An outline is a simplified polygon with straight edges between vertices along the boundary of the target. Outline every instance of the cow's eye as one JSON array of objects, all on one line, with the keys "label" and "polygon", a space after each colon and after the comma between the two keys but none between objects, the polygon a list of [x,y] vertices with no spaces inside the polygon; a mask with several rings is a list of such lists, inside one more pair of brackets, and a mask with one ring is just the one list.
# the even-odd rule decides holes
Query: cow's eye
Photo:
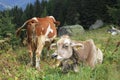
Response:
[{"label": "cow's eye", "polygon": [[67,49],[68,47],[68,45],[62,45],[64,46],[62,47]]}]

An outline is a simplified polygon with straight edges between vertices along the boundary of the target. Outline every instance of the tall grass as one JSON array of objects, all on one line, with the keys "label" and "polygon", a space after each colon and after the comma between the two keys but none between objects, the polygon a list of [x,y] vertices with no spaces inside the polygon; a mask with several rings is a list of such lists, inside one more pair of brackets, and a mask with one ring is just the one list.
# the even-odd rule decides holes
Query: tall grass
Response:
[{"label": "tall grass", "polygon": [[118,51],[114,52],[115,49],[118,41],[120,41],[120,35],[112,36],[105,31],[109,28],[107,27],[105,27],[97,30],[87,31],[82,35],[77,35],[71,38],[77,40],[82,40],[93,39],[97,47],[99,47],[104,53],[104,59],[103,64],[99,65],[97,65],[95,69],[92,70],[90,67],[86,66],[79,66],[79,72],[77,73],[75,73],[71,71],[70,72],[66,74],[62,73],[60,68],[52,68],[52,64],[51,63],[48,59],[44,60],[42,60],[40,64],[41,64],[41,71],[38,71],[33,67],[26,66],[29,61],[29,55],[27,54],[27,50],[25,47],[16,49],[15,51],[8,53],[4,53],[0,54],[0,80],[120,80],[120,48],[119,46]]}]

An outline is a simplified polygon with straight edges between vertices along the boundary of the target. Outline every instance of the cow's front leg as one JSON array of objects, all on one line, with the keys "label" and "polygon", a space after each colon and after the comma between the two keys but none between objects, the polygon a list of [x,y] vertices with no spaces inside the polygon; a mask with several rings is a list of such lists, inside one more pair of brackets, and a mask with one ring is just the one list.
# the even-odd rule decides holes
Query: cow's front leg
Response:
[{"label": "cow's front leg", "polygon": [[73,64],[73,68],[74,72],[79,72],[79,69],[77,64]]}]

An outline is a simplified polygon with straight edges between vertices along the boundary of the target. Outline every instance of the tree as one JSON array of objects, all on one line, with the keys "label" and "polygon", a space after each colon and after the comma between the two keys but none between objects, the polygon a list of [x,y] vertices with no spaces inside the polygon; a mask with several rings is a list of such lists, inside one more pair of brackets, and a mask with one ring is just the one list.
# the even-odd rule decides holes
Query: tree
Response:
[{"label": "tree", "polygon": [[18,6],[15,6],[15,7],[11,9],[9,14],[10,14],[11,17],[13,17],[12,21],[15,25],[16,23],[16,28],[17,28],[23,23],[22,19],[22,15],[23,13],[22,8],[18,8]]},{"label": "tree", "polygon": [[40,0],[36,0],[34,4],[34,16],[39,17],[40,17],[42,12],[41,9],[41,5],[39,1]]},{"label": "tree", "polygon": [[120,25],[120,0],[115,0],[117,1],[113,3],[116,3],[112,5],[113,6],[109,5],[107,6],[109,15],[112,19],[111,18],[112,23]]},{"label": "tree", "polygon": [[43,17],[47,16],[47,11],[46,6],[42,12],[41,17]]},{"label": "tree", "polygon": [[48,14],[48,15],[52,15],[54,12],[55,4],[54,0],[49,0],[49,1],[46,8],[47,8]]},{"label": "tree", "polygon": [[64,25],[66,18],[67,5],[67,1],[69,0],[51,0],[48,2],[47,11],[48,9],[48,14],[53,16],[58,20],[61,22],[61,26]]},{"label": "tree", "polygon": [[[76,2],[71,0],[69,3],[68,7],[67,8],[66,20],[66,24],[70,25],[79,24],[80,23],[79,18],[80,15],[77,10]],[[71,7],[71,5],[72,5],[72,6]]]},{"label": "tree", "polygon": [[28,4],[27,5],[23,13],[22,17],[22,21],[25,21],[33,17],[34,17],[34,6],[30,3]]},{"label": "tree", "polygon": [[6,37],[7,34],[10,33],[14,35],[15,29],[15,24],[12,23],[12,19],[14,18],[9,15],[9,11],[5,11],[5,12],[0,14],[0,33],[1,37],[4,37],[2,38]]},{"label": "tree", "polygon": [[47,7],[47,3],[48,4],[46,0],[42,0],[41,4],[41,8],[42,14],[41,12],[41,17],[44,17],[48,15]]}]

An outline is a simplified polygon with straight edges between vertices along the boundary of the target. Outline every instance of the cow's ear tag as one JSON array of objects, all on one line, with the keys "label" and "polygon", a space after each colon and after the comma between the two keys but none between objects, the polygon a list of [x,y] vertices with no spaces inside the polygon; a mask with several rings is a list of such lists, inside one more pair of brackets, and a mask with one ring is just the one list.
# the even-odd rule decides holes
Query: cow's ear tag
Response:
[{"label": "cow's ear tag", "polygon": [[78,51],[80,49],[82,48],[79,46],[76,47]]},{"label": "cow's ear tag", "polygon": [[76,51],[77,50],[80,50],[82,48],[79,46],[75,46]]},{"label": "cow's ear tag", "polygon": [[73,43],[72,46],[73,47],[75,47],[77,49],[84,49],[84,45],[80,43],[75,44],[77,43]]}]

